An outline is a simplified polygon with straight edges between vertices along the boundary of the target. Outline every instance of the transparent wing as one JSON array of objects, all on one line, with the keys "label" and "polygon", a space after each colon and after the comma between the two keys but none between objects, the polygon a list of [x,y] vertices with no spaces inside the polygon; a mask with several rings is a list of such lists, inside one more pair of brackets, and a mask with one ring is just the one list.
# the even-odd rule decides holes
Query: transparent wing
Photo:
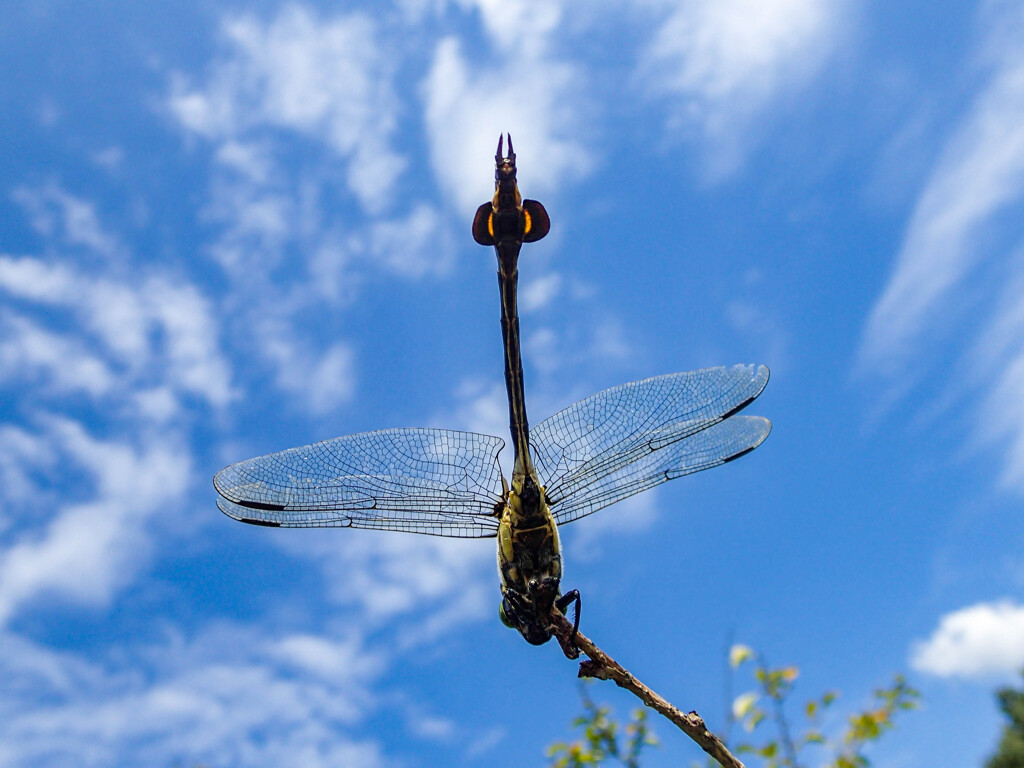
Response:
[{"label": "transparent wing", "polygon": [[436,429],[393,429],[346,436],[243,461],[224,468],[213,479],[221,511],[242,522],[283,527],[356,527],[403,531],[453,537],[488,537],[496,534],[502,499],[502,481],[497,456],[504,444],[500,438],[479,434]]},{"label": "transparent wing", "polygon": [[738,417],[734,415],[755,399],[765,387],[769,374],[766,366],[742,365],[672,374],[629,383],[600,392],[565,408],[529,432],[533,458],[557,523],[569,522],[667,480],[721,464],[753,449],[767,437],[771,423],[759,417]]}]

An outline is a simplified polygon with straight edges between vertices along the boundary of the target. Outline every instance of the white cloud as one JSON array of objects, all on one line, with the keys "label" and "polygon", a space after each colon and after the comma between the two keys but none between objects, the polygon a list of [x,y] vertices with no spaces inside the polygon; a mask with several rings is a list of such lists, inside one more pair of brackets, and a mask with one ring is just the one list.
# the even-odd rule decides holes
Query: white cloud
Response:
[{"label": "white cloud", "polygon": [[[175,516],[175,510],[192,488],[192,453],[185,439],[190,417],[181,400],[194,397],[214,408],[224,407],[235,395],[210,304],[188,280],[134,267],[127,259],[132,254],[102,227],[93,205],[49,184],[37,190],[21,189],[16,195],[45,239],[46,257],[0,255],[0,386],[7,397],[13,391],[24,425],[3,429],[0,498],[0,624],[55,599],[90,606],[105,606],[140,575],[154,555],[154,529]],[[63,409],[75,409],[76,419],[58,415]],[[104,428],[94,427],[98,415]]]},{"label": "white cloud", "polygon": [[[93,276],[70,265],[33,258],[0,256],[0,291],[22,300],[75,314],[77,325],[57,331],[42,328],[36,321],[12,312],[1,317],[3,337],[0,341],[0,359],[18,366],[7,370],[8,377],[42,376],[48,389],[55,392],[81,391],[100,398],[156,377],[184,392],[204,398],[213,406],[224,406],[234,397],[228,365],[219,348],[211,306],[192,284],[157,276],[141,277],[134,275],[118,280]],[[98,341],[102,351],[93,349]]]},{"label": "white cloud", "polygon": [[762,301],[745,297],[730,300],[726,305],[725,314],[731,326],[744,337],[758,344],[759,352],[765,356],[766,362],[770,362],[773,371],[778,372],[787,364],[789,343],[787,332],[781,327],[777,313],[765,308]]},{"label": "white cloud", "polygon": [[549,39],[563,22],[563,3],[543,0],[456,0],[461,7],[478,10],[486,32],[492,43],[507,55],[533,58],[544,56],[550,44]]},{"label": "white cloud", "polygon": [[[449,37],[438,42],[423,88],[426,104],[425,115],[434,172],[462,215],[470,217],[477,206],[493,196],[493,161],[499,133],[511,132],[520,162],[519,180],[525,196],[539,199],[593,170],[584,146],[588,131],[585,73],[547,52],[544,38],[522,44],[514,56],[511,52],[492,67],[468,64],[457,39]],[[540,31],[545,36],[549,30],[546,26]]]},{"label": "white cloud", "polygon": [[457,404],[454,413],[446,413],[433,420],[433,425],[442,428],[450,428],[498,436],[507,439],[509,424],[508,400],[505,387],[496,376],[493,381],[475,380],[464,381],[454,393]]},{"label": "white cloud", "polygon": [[[593,560],[614,547],[624,534],[636,534],[649,528],[657,518],[660,512],[660,508],[657,502],[659,495],[658,489],[650,489],[638,494],[624,499],[616,503],[613,508],[599,511],[578,525],[574,521],[567,539],[571,546],[569,557],[584,560]],[[568,536],[565,532],[568,526],[562,526],[563,537]]]},{"label": "white cloud", "polygon": [[634,340],[628,339],[620,323],[614,316],[581,312],[578,317],[585,318],[585,322],[573,322],[557,329],[551,326],[539,326],[522,340],[522,352],[525,360],[540,373],[544,375],[567,371],[583,365],[591,365],[597,362],[615,363],[627,360],[633,355],[639,354],[640,349]]},{"label": "white cloud", "polygon": [[591,339],[587,346],[587,354],[595,359],[611,362],[625,361],[637,353],[637,346],[634,339],[629,338],[616,317],[612,316],[603,318],[594,322],[591,332]]},{"label": "white cloud", "polygon": [[372,226],[370,239],[369,258],[384,264],[394,273],[412,279],[419,278],[428,273],[445,273],[452,264],[451,254],[456,250],[438,223],[439,213],[430,206],[421,203],[412,207],[407,216],[394,220],[377,222]]},{"label": "white cloud", "polygon": [[650,4],[668,13],[647,50],[642,53],[637,77],[649,93],[670,100],[672,117],[669,131],[681,129],[708,142],[714,150],[707,169],[713,177],[725,175],[737,168],[751,140],[750,122],[764,111],[769,103],[801,86],[817,73],[837,44],[844,5],[815,0],[678,0]]},{"label": "white cloud", "polygon": [[927,640],[915,643],[911,655],[911,665],[914,669],[942,677],[978,677],[1013,674],[1024,668],[1024,607],[1006,600],[994,603],[982,603],[955,611],[942,617],[938,627]]},{"label": "white cloud", "polygon": [[285,245],[296,235],[295,224],[314,214],[303,202],[292,198],[278,174],[282,172],[271,157],[257,158],[251,156],[235,158],[235,162],[248,164],[239,175],[237,165],[229,166],[232,173],[214,176],[211,186],[211,201],[204,212],[204,217],[222,227],[217,239],[209,246],[210,252],[236,283],[248,285],[256,275],[271,274],[283,259]]},{"label": "white cloud", "polygon": [[[191,640],[172,635],[160,643],[118,651],[116,657],[86,661],[72,654],[53,652],[12,634],[0,635],[5,649],[0,668],[6,684],[0,694],[0,708],[6,713],[0,725],[0,761],[6,766],[103,766],[126,763],[151,765],[194,764],[265,766],[300,765],[316,768],[374,768],[384,763],[378,744],[352,736],[352,731],[376,706],[368,687],[379,676],[382,662],[357,639],[314,635],[279,635],[256,627],[228,625],[208,628]],[[126,653],[132,673],[124,672]]]},{"label": "white cloud", "polygon": [[971,354],[972,364],[969,368],[977,372],[976,383],[988,385],[981,404],[981,415],[976,424],[976,436],[980,442],[996,445],[1005,450],[1001,481],[1005,487],[1024,489],[1024,398],[1020,397],[1024,389],[1024,268],[1018,274],[1006,282],[999,301],[995,303],[992,320],[979,336]]},{"label": "white cloud", "polygon": [[438,741],[450,741],[457,733],[455,722],[447,718],[433,716],[421,713],[415,713],[409,720],[409,728],[420,737]]},{"label": "white cloud", "polygon": [[562,276],[557,273],[549,273],[525,282],[519,293],[518,302],[520,311],[525,314],[541,309],[558,296],[563,289],[563,283]]},{"label": "white cloud", "polygon": [[[296,371],[296,375],[302,375],[305,380],[301,387],[309,392],[311,410],[315,413],[322,413],[350,400],[354,390],[353,357],[351,350],[346,344],[336,343],[326,350],[315,363],[299,367]],[[297,381],[294,388],[300,388]]]},{"label": "white cloud", "polygon": [[467,759],[475,760],[485,755],[493,754],[494,751],[508,735],[508,729],[504,726],[494,726],[472,740],[468,741],[465,748],[465,755]]},{"label": "white cloud", "polygon": [[[497,579],[494,575],[495,542],[491,539],[456,539],[387,532],[334,530],[326,532],[314,530],[309,532],[291,531],[279,541],[287,551],[316,559],[324,570],[332,599],[343,605],[357,605],[366,621],[372,624],[394,623],[398,616],[414,613],[425,615],[417,623],[416,640],[425,632],[421,622],[435,620],[440,616],[449,617],[441,621],[442,628],[450,630],[451,625],[488,616],[491,607],[478,600],[480,594],[497,593]],[[453,612],[451,606],[464,606]],[[409,630],[402,633],[409,639]]]},{"label": "white cloud", "polygon": [[105,362],[92,354],[79,339],[70,338],[50,332],[25,318],[4,311],[0,316],[0,382],[13,378],[40,379],[44,388],[54,395],[81,392],[93,397],[105,396],[112,391],[117,376]]},{"label": "white cloud", "polygon": [[390,48],[371,19],[358,14],[320,19],[313,10],[292,4],[267,24],[249,15],[226,20],[223,29],[227,52],[212,68],[206,83],[195,88],[180,76],[174,79],[169,107],[183,127],[212,140],[225,143],[220,152],[222,159],[238,163],[237,143],[267,128],[286,130],[315,139],[349,162],[347,176],[348,187],[369,210],[380,210],[390,198],[394,182],[405,163],[388,145],[397,125],[398,102],[393,90],[392,57],[386,53]]},{"label": "white cloud", "polygon": [[92,203],[70,194],[51,182],[36,189],[20,187],[13,192],[13,198],[25,208],[29,215],[32,226],[37,232],[46,237],[73,247],[82,247],[96,254],[108,259],[124,255],[125,251],[118,238],[106,231]]},{"label": "white cloud", "polygon": [[1024,382],[1024,319],[1020,311],[1024,287],[1020,247],[1024,233],[1019,212],[1024,209],[1024,51],[1019,42],[1024,31],[1024,13],[1017,4],[989,3],[983,10],[982,21],[986,34],[976,58],[983,63],[983,85],[948,140],[915,206],[891,275],[865,326],[859,358],[860,371],[881,374],[891,384],[890,401],[903,395],[928,373],[945,346],[962,347],[965,375],[949,384],[957,390],[949,402],[967,392],[980,396],[979,417],[971,422],[975,440],[1006,446],[1003,483],[1024,489],[1024,416],[1019,395]]},{"label": "white cloud", "polygon": [[343,685],[359,682],[382,668],[381,658],[373,655],[354,637],[338,640],[310,634],[295,634],[268,643],[267,653],[283,663],[297,668],[307,674]]},{"label": "white cloud", "polygon": [[998,72],[975,101],[967,117],[945,149],[915,208],[890,280],[871,313],[865,333],[863,353],[864,363],[888,373],[902,369],[913,357],[914,347],[949,308],[949,295],[989,253],[979,237],[995,215],[1024,194],[1024,55]]},{"label": "white cloud", "polygon": [[[223,304],[230,323],[229,336],[248,358],[271,367],[275,384],[316,415],[350,402],[355,392],[355,357],[352,345],[341,339],[324,348],[319,328],[308,330],[308,308],[317,301],[331,319],[356,295],[367,271],[383,271],[411,281],[447,272],[454,252],[435,206],[426,200],[397,207],[396,183],[407,161],[392,148],[401,108],[395,87],[403,50],[388,35],[408,33],[359,13],[323,15],[301,4],[291,4],[266,21],[253,15],[229,16],[223,23],[223,48],[201,78],[174,77],[167,103],[170,114],[190,133],[210,142],[216,161],[205,218],[220,230],[208,250],[228,274],[229,290]],[[281,154],[297,139],[312,150],[310,159]]]},{"label": "white cloud", "polygon": [[251,182],[261,185],[265,185],[271,182],[273,174],[278,171],[273,156],[273,151],[268,142],[243,141],[230,139],[223,142],[217,149],[214,156],[215,161],[225,168],[229,169],[241,175]]},{"label": "white cloud", "polygon": [[33,502],[37,504],[42,500],[41,485],[38,480],[39,474],[51,471],[57,462],[58,452],[50,441],[18,426],[3,424],[0,428],[0,486],[5,504],[0,511],[0,535],[11,524],[14,509]]},{"label": "white cloud", "polygon": [[[169,517],[191,488],[192,455],[182,435],[189,419],[179,400],[192,395],[220,408],[234,398],[227,362],[220,350],[211,306],[195,287],[184,280],[134,269],[120,258],[130,254],[100,224],[93,206],[50,185],[40,190],[18,192],[55,255],[44,258],[0,256],[0,293],[6,301],[0,316],[0,387],[16,393],[33,425],[2,433],[7,452],[0,466],[5,482],[0,490],[5,515],[0,553],[0,623],[53,599],[102,607],[138,577],[153,556],[155,513]],[[54,414],[82,393],[105,414],[115,438],[91,434],[83,422]]]},{"label": "white cloud", "polygon": [[193,285],[170,283],[163,279],[154,279],[144,284],[143,293],[149,317],[149,324],[160,328],[165,338],[164,348],[158,351],[166,361],[170,381],[183,391],[204,397],[214,406],[225,406],[234,396],[230,383],[230,372],[226,359],[221,355],[217,340],[216,324],[210,304]]},{"label": "white cloud", "polygon": [[106,148],[92,153],[90,157],[91,161],[97,166],[111,173],[119,173],[123,168],[125,160],[125,153],[122,147],[116,146],[111,146]]},{"label": "white cloud", "polygon": [[[147,517],[179,502],[187,491],[190,479],[190,453],[172,441],[150,443],[138,448],[124,442],[98,440],[88,434],[80,424],[66,419],[48,418],[44,439],[36,444],[31,454],[40,463],[53,464],[53,455],[61,456],[67,494],[74,486],[70,477],[74,471],[85,471],[95,494],[88,500],[69,502],[67,497],[55,498],[45,517],[7,537],[12,542],[0,552],[0,624],[41,596],[56,596],[82,603],[101,606],[133,579],[148,558],[151,543],[145,529]],[[4,488],[4,497],[12,491]]]},{"label": "white cloud", "polygon": [[56,302],[67,301],[74,291],[76,280],[76,275],[71,267],[60,263],[49,264],[40,259],[32,258],[17,258],[9,256],[0,256],[0,288],[24,299],[51,304]]},{"label": "white cloud", "polygon": [[305,314],[313,302],[322,302],[318,309],[328,318],[354,296],[362,279],[356,265],[359,259],[407,277],[425,272],[423,243],[413,237],[399,243],[385,223],[372,237],[363,226],[353,226],[342,235],[335,225],[324,223],[321,179],[304,180],[297,191],[272,155],[233,143],[231,172],[214,175],[210,202],[205,216],[221,229],[209,249],[228,275],[229,289],[221,305],[227,325],[226,338],[251,361],[261,362],[272,370],[274,383],[286,394],[297,395],[296,402],[314,414],[322,414],[351,401],[355,388],[355,361],[351,345],[341,340],[324,349],[316,339],[320,328],[299,328],[297,317]]},{"label": "white cloud", "polygon": [[275,365],[277,386],[284,391],[301,396],[303,405],[313,414],[323,414],[351,401],[355,391],[354,353],[346,342],[337,342],[324,350],[314,349],[302,339],[297,337],[286,320],[266,317],[259,321],[260,352]]},{"label": "white cloud", "polygon": [[139,390],[132,396],[133,409],[140,417],[143,422],[159,425],[165,425],[181,412],[180,403],[173,390],[166,386],[157,386],[152,388]]}]

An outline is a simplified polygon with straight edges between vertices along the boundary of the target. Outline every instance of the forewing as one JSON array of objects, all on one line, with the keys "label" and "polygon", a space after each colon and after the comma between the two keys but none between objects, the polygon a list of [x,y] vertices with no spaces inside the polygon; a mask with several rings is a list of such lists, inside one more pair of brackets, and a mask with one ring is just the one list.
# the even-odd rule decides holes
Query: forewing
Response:
[{"label": "forewing", "polygon": [[[583,399],[546,420],[529,432],[533,458],[557,522],[568,522],[669,479],[720,464],[753,449],[767,436],[771,423],[757,417],[738,419],[734,415],[758,396],[768,381],[768,370],[765,366],[743,365],[667,375],[621,385]],[[723,422],[736,424],[718,429],[699,439],[694,437]]]},{"label": "forewing", "polygon": [[497,456],[504,444],[500,438],[479,434],[436,429],[394,429],[350,435],[239,462],[219,471],[214,479],[220,509],[229,516],[247,523],[285,527],[358,527],[411,532],[453,537],[494,537],[498,523],[496,505],[502,502],[502,482]]}]

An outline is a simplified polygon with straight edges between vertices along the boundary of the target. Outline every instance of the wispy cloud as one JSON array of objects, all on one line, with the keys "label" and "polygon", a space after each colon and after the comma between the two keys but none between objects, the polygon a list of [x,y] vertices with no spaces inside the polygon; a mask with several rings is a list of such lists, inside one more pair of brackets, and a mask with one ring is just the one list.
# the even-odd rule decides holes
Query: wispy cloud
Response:
[{"label": "wispy cloud", "polygon": [[355,393],[356,377],[354,366],[354,354],[346,341],[335,342],[324,349],[315,347],[310,341],[293,330],[288,320],[279,316],[269,315],[254,320],[252,327],[260,340],[259,347],[262,355],[274,365],[277,386],[284,392],[297,396],[307,409],[314,414],[324,414],[351,401]]},{"label": "wispy cloud", "polygon": [[[0,256],[0,291],[23,305],[22,311],[7,309],[0,316],[5,332],[0,344],[0,357],[21,364],[4,370],[7,377],[42,376],[48,388],[60,387],[66,392],[78,390],[96,396],[123,394],[129,387],[170,383],[182,392],[202,397],[214,406],[224,406],[233,396],[229,368],[217,342],[218,335],[209,302],[192,285],[155,274],[139,278],[135,273],[118,279],[97,276],[66,263],[31,257]],[[27,313],[42,310],[71,313],[79,323],[71,330],[53,316],[30,318]]]},{"label": "wispy cloud", "polygon": [[524,282],[519,291],[518,304],[520,312],[525,315],[541,309],[558,296],[563,289],[563,277],[558,273],[552,272]]},{"label": "wispy cloud", "polygon": [[50,242],[61,242],[70,247],[81,247],[103,258],[112,259],[125,254],[125,248],[118,238],[103,225],[94,203],[68,193],[53,181],[37,188],[19,187],[11,195],[26,211],[34,228]]},{"label": "wispy cloud", "polygon": [[648,4],[665,16],[646,51],[642,53],[636,77],[647,92],[666,101],[670,112],[669,132],[698,139],[712,150],[706,170],[713,178],[727,175],[737,168],[751,144],[750,122],[762,114],[769,104],[806,84],[821,68],[840,41],[841,20],[846,14],[846,5],[813,0],[725,0],[678,0]]},{"label": "wispy cloud", "polygon": [[557,55],[557,34],[561,28],[563,10],[559,3],[508,2],[498,3],[488,0],[462,3],[478,10],[487,36],[498,52],[493,63],[468,62],[458,37],[445,37],[435,47],[432,64],[423,84],[426,123],[434,171],[449,196],[456,201],[460,214],[466,216],[493,194],[493,158],[499,133],[511,132],[517,152],[530,158],[521,175],[527,194],[536,198],[550,193],[592,171],[585,143],[589,136],[587,116],[593,108],[586,98],[586,73],[579,65]]},{"label": "wispy cloud", "polygon": [[927,640],[916,643],[912,651],[910,663],[914,669],[941,677],[963,677],[968,678],[1014,674],[1024,667],[1024,607],[1007,600],[993,603],[981,603],[949,613],[941,618],[939,625]]},{"label": "wispy cloud", "polygon": [[773,371],[778,372],[789,364],[789,335],[778,318],[778,313],[764,306],[764,302],[752,297],[756,292],[741,291],[741,296],[731,300],[725,305],[725,315],[732,327],[745,338],[756,344],[760,354],[764,355],[764,361],[772,366]]},{"label": "wispy cloud", "polygon": [[23,478],[13,489],[4,489],[3,495],[19,507],[26,500],[7,496],[13,492],[31,490],[24,478],[30,468],[54,464],[53,456],[59,457],[65,488],[76,488],[68,476],[84,471],[94,492],[51,500],[50,514],[31,525],[16,525],[0,553],[0,624],[41,596],[54,597],[92,605],[103,605],[134,579],[140,566],[148,561],[152,544],[146,532],[147,518],[181,501],[190,484],[190,453],[180,445],[158,440],[136,448],[127,442],[99,440],[89,435],[79,422],[53,417],[48,419],[42,436],[21,435],[20,444],[30,443],[22,469],[12,469]]},{"label": "wispy cloud", "polygon": [[984,382],[986,386],[980,409],[981,418],[977,420],[976,437],[981,442],[999,446],[1005,450],[1001,481],[1006,488],[1024,489],[1024,366],[1024,253],[1018,252],[1012,258],[1018,273],[1007,280],[997,301],[993,303],[994,312],[990,322],[982,331],[972,352],[970,368],[977,372],[974,384],[979,385]]},{"label": "wispy cloud", "polygon": [[[59,453],[52,442],[27,429],[13,425],[3,425],[0,429],[0,485],[3,489],[4,508],[0,513],[0,536],[13,525],[20,512],[30,505],[39,504],[45,497],[39,480],[49,475],[57,464]],[[26,511],[26,516],[33,513]]]},{"label": "wispy cloud", "polygon": [[614,509],[599,512],[592,516],[588,516],[582,524],[572,526],[570,535],[563,533],[572,544],[572,557],[584,560],[593,560],[599,558],[603,553],[614,550],[624,535],[640,533],[650,527],[662,512],[662,508],[658,503],[659,492],[653,488],[642,493],[625,499],[615,504]]},{"label": "wispy cloud", "polygon": [[499,375],[488,381],[477,379],[466,380],[459,386],[454,395],[457,406],[454,412],[434,419],[434,426],[501,436],[507,440],[508,427],[508,402],[505,387]]},{"label": "wispy cloud", "polygon": [[1019,316],[1022,292],[1020,245],[1024,236],[1020,216],[1005,215],[1021,209],[1024,202],[1024,51],[1019,42],[1024,31],[1024,14],[1016,4],[996,3],[985,5],[983,44],[976,55],[986,79],[948,140],[915,206],[891,275],[865,326],[859,360],[861,371],[880,374],[891,384],[894,399],[908,392],[949,348],[974,347],[965,357],[965,369],[975,372],[954,385],[967,390],[980,389],[982,405],[977,437],[1011,445],[1003,479],[1024,488],[1024,471],[1021,457],[1024,438],[1024,415],[1017,406],[1024,346],[1024,325]]},{"label": "wispy cloud", "polygon": [[376,706],[368,688],[381,672],[380,660],[355,637],[272,633],[246,625],[213,625],[191,640],[177,636],[129,649],[133,674],[123,673],[124,658],[94,658],[87,661],[71,653],[57,653],[14,635],[0,635],[5,649],[0,665],[5,681],[0,703],[5,714],[0,729],[0,762],[9,766],[56,765],[102,766],[126,763],[276,766],[296,764],[320,767],[376,768],[384,762],[377,744],[348,734]]},{"label": "wispy cloud", "polygon": [[49,331],[27,318],[9,312],[0,312],[0,381],[17,378],[38,384],[49,395],[81,392],[95,398],[109,394],[114,388],[117,376],[104,360],[92,354],[82,340],[69,338]]},{"label": "wispy cloud", "polygon": [[[211,306],[198,289],[184,278],[164,275],[159,267],[141,268],[132,263],[130,251],[102,225],[93,205],[50,183],[40,190],[22,189],[18,196],[44,242],[45,257],[0,255],[0,363],[0,389],[15,396],[22,426],[5,428],[1,436],[7,450],[0,466],[5,481],[0,491],[4,516],[0,541],[0,623],[55,600],[102,607],[132,583],[153,559],[157,512],[171,518],[192,488],[192,451],[186,440],[191,422],[187,401],[216,411],[236,397]],[[102,413],[108,426],[96,429],[93,413]]]},{"label": "wispy cloud", "polygon": [[[215,159],[204,216],[215,232],[207,249],[228,275],[229,287],[223,303],[232,340],[247,353],[247,359],[271,368],[276,385],[313,413],[322,414],[350,402],[357,388],[357,366],[352,346],[345,339],[324,340],[322,325],[303,327],[298,318],[315,302],[334,321],[356,296],[367,274],[383,272],[409,281],[447,273],[454,253],[434,204],[422,193],[415,205],[397,205],[400,174],[408,160],[392,146],[402,107],[395,86],[401,58],[387,37],[395,30],[383,22],[355,12],[323,16],[307,6],[292,3],[267,20],[252,15],[228,16],[222,23],[222,48],[201,77],[175,75],[166,102],[169,116],[191,136],[205,143]],[[296,139],[310,151],[295,155]]]},{"label": "wispy cloud", "polygon": [[[0,626],[64,603],[101,611],[145,579],[148,569],[158,560],[198,481],[190,432],[201,414],[223,409],[236,398],[215,307],[188,279],[137,265],[122,247],[116,268],[92,244],[81,243],[83,254],[71,255],[65,225],[40,226],[48,256],[0,256],[0,358],[12,364],[0,373],[0,389],[18,392],[24,425],[0,427]],[[15,766],[73,763],[98,767],[134,760],[163,766],[177,761],[251,765],[378,766],[384,761],[377,743],[350,735],[376,704],[368,690],[388,661],[364,646],[355,630],[341,638],[309,631],[279,632],[262,625],[203,629],[196,639],[169,638],[165,643],[129,642],[109,658],[93,648],[87,658],[55,651],[0,629],[2,690],[0,694],[0,763]],[[462,622],[493,614],[493,543],[434,541],[402,536],[324,537],[319,530],[314,547],[297,535],[289,540],[290,550],[321,562],[333,597],[347,616],[349,627],[381,626],[389,617],[417,615],[415,630],[401,635],[401,644],[425,643]],[[282,342],[268,345],[293,378],[280,381],[282,389],[301,389],[314,412],[352,397],[352,351],[341,341],[323,348]],[[80,414],[82,397],[104,418],[101,426]],[[133,671],[125,673],[125,654]]]},{"label": "wispy cloud", "polygon": [[[358,532],[354,537],[348,530],[327,531],[296,532],[280,539],[280,545],[288,552],[315,560],[325,573],[328,595],[338,604],[358,608],[363,627],[391,623],[404,616],[417,615],[423,622],[431,616],[447,614],[452,606],[465,604],[467,608],[451,618],[454,624],[490,615],[490,604],[484,610],[474,598],[490,592],[497,596],[496,581],[493,577],[494,540],[452,539],[385,532]],[[465,595],[474,595],[467,605]]]},{"label": "wispy cloud", "polygon": [[179,75],[175,80],[169,106],[184,127],[216,142],[235,142],[268,129],[280,129],[302,134],[321,142],[349,163],[345,177],[349,188],[366,208],[378,211],[390,197],[393,183],[405,162],[388,145],[397,125],[398,104],[392,84],[392,58],[375,22],[359,13],[320,19],[316,12],[298,4],[288,6],[268,24],[248,14],[225,21],[223,32],[227,50],[211,70],[204,84],[195,86]]},{"label": "wispy cloud", "polygon": [[888,372],[905,368],[914,358],[914,345],[933,332],[939,314],[947,310],[949,295],[970,276],[970,271],[991,255],[982,231],[1003,208],[1019,200],[1024,186],[1024,57],[1018,61],[1011,61],[997,71],[946,148],[915,209],[897,259],[895,270],[871,315],[865,334],[864,363]]}]

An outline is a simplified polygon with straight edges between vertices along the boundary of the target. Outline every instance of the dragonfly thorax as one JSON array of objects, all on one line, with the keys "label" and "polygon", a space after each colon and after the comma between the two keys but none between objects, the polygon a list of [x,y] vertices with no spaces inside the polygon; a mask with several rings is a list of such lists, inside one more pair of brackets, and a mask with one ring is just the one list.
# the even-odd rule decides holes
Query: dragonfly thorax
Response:
[{"label": "dragonfly thorax", "polygon": [[524,482],[515,482],[509,492],[500,522],[498,536],[498,565],[503,595],[500,614],[505,624],[518,630],[531,644],[541,644],[551,637],[549,629],[551,611],[558,597],[562,570],[559,539],[556,524],[544,497],[543,488],[527,475]]}]

